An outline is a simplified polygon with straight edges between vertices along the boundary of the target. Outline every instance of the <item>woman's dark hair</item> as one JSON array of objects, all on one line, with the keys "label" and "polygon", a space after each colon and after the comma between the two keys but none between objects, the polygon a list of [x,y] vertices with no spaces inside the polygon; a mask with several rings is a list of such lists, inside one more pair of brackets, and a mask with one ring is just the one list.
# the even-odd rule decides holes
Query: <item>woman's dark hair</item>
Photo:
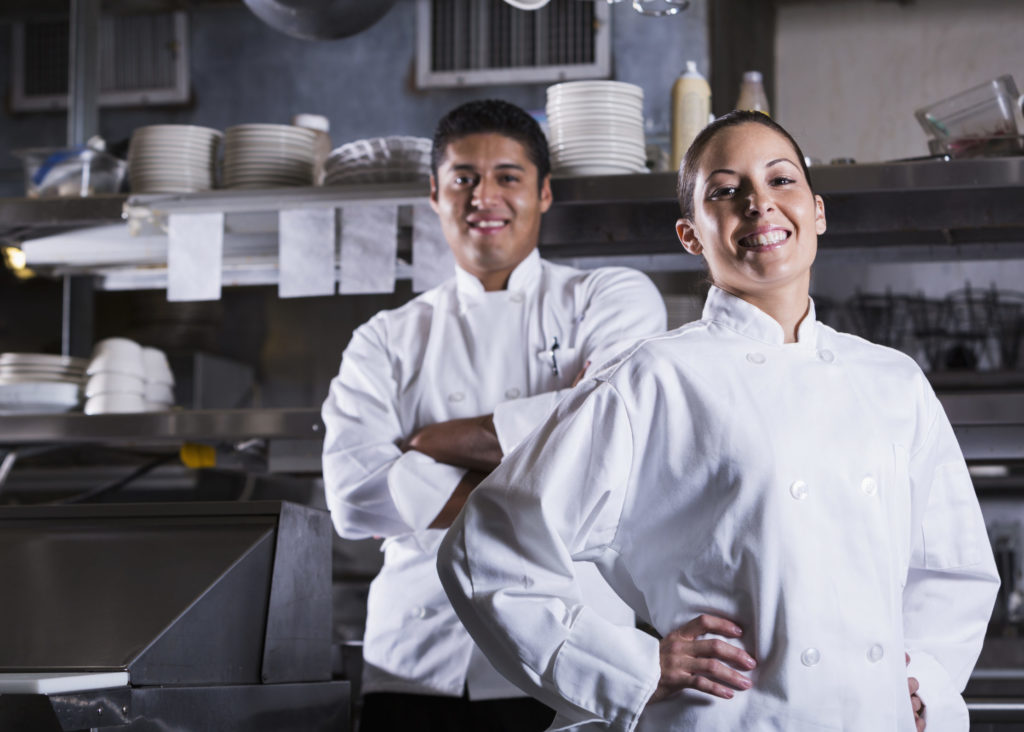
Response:
[{"label": "woman's dark hair", "polygon": [[694,211],[694,196],[698,168],[705,149],[718,133],[724,129],[748,123],[761,124],[779,133],[789,141],[796,154],[809,186],[811,186],[810,174],[803,152],[793,137],[780,125],[764,113],[756,111],[736,110],[720,117],[709,124],[697,135],[684,156],[678,173],[677,192],[682,218],[693,221]]},{"label": "woman's dark hair", "polygon": [[549,150],[547,140],[538,123],[520,107],[501,100],[488,99],[468,102],[448,112],[438,123],[434,133],[431,157],[431,172],[436,178],[438,168],[450,143],[469,135],[481,133],[496,133],[513,139],[523,145],[530,160],[538,169],[538,187],[550,173]]}]

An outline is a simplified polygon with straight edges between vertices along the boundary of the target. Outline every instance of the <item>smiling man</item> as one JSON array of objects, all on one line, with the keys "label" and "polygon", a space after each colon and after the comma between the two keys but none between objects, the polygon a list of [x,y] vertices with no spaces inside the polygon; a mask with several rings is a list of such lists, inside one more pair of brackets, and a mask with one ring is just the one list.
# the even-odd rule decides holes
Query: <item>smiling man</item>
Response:
[{"label": "smiling man", "polygon": [[[554,714],[497,674],[464,630],[445,595],[436,572],[436,551],[447,529],[474,488],[547,414],[590,364],[599,365],[631,341],[665,330],[664,303],[648,277],[627,268],[603,268],[585,272],[541,261],[537,249],[542,215],[552,204],[547,141],[536,122],[520,108],[491,99],[460,105],[439,122],[434,138],[430,198],[456,262],[454,277],[397,309],[379,313],[353,334],[322,410],[326,431],[323,460],[326,497],[337,532],[349,539],[384,536],[384,566],[370,588],[364,649],[362,732],[396,730],[543,730]],[[589,600],[612,622],[632,626],[633,616],[589,566],[580,566]]]}]

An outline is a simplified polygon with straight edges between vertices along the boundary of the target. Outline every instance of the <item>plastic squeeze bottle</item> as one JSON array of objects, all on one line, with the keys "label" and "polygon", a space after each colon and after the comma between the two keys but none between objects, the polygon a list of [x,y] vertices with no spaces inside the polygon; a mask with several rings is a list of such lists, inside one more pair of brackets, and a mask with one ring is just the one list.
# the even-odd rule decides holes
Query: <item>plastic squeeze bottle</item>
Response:
[{"label": "plastic squeeze bottle", "polygon": [[678,170],[683,156],[696,135],[707,125],[709,120],[711,91],[707,81],[697,70],[695,61],[686,61],[686,71],[674,81],[672,92],[672,139],[671,150],[673,169]]},{"label": "plastic squeeze bottle", "polygon": [[770,115],[768,100],[764,88],[762,74],[758,71],[746,71],[743,76],[735,109],[740,110],[760,111],[767,115]]}]

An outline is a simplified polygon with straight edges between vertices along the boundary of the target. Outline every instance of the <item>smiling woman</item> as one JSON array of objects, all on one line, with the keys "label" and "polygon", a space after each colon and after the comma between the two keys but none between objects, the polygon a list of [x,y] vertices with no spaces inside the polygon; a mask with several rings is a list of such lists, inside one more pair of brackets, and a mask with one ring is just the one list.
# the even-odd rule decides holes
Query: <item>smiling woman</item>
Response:
[{"label": "smiling woman", "polygon": [[825,232],[826,223],[823,199],[813,193],[801,150],[784,129],[760,112],[736,112],[714,123],[695,139],[680,168],[679,197],[682,215],[675,228],[682,244],[689,253],[706,257],[713,284],[760,307],[782,323],[788,343],[796,340],[796,327],[806,313],[811,268],[817,251],[817,236]]},{"label": "smiling woman", "polygon": [[[701,320],[641,342],[583,383],[472,493],[437,555],[441,580],[459,616],[498,671],[560,713],[554,728],[596,723],[593,729],[652,732],[814,732],[847,730],[967,732],[968,714],[960,694],[980,651],[999,580],[972,482],[945,413],[916,362],[898,352],[837,331],[818,321],[808,293],[810,270],[825,223],[823,200],[813,193],[799,147],[779,126],[760,113],[734,112],[708,126],[688,152],[681,172],[679,238],[688,252],[705,257],[713,282]],[[660,637],[604,621],[582,600],[572,560],[593,562],[615,590]]]}]

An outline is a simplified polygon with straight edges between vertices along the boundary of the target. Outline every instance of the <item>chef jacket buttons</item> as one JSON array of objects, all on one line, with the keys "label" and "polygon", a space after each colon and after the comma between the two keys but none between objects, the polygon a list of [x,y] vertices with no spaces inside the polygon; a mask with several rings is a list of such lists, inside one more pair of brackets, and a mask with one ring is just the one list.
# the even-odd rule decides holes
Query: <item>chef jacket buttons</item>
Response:
[{"label": "chef jacket buttons", "polygon": [[796,480],[790,487],[790,495],[796,500],[804,500],[808,494],[808,488],[806,483],[801,480]]},{"label": "chef jacket buttons", "polygon": [[766,359],[765,355],[759,352],[751,352],[746,355],[746,358],[750,363],[758,365],[765,363]]},{"label": "chef jacket buttons", "polygon": [[818,352],[818,356],[822,361],[826,363],[830,363],[835,360],[835,356],[829,349],[823,349]]},{"label": "chef jacket buttons", "polygon": [[410,616],[417,619],[422,619],[426,617],[427,613],[426,608],[420,606],[416,606],[410,610]]},{"label": "chef jacket buttons", "polygon": [[873,663],[876,663],[884,657],[884,648],[879,644],[874,644],[868,649],[867,656],[868,660]]},{"label": "chef jacket buttons", "polygon": [[522,303],[525,299],[524,295],[520,292],[512,292],[509,297],[510,301],[514,303]]},{"label": "chef jacket buttons", "polygon": [[871,476],[866,476],[861,482],[861,490],[868,496],[872,496],[876,494],[878,488],[877,481]]},{"label": "chef jacket buttons", "polygon": [[505,397],[508,399],[514,399],[520,396],[521,391],[517,388],[513,387],[506,390],[505,393]]},{"label": "chef jacket buttons", "polygon": [[820,660],[820,653],[818,649],[813,647],[809,647],[803,651],[800,658],[803,665],[810,667],[817,665]]}]

